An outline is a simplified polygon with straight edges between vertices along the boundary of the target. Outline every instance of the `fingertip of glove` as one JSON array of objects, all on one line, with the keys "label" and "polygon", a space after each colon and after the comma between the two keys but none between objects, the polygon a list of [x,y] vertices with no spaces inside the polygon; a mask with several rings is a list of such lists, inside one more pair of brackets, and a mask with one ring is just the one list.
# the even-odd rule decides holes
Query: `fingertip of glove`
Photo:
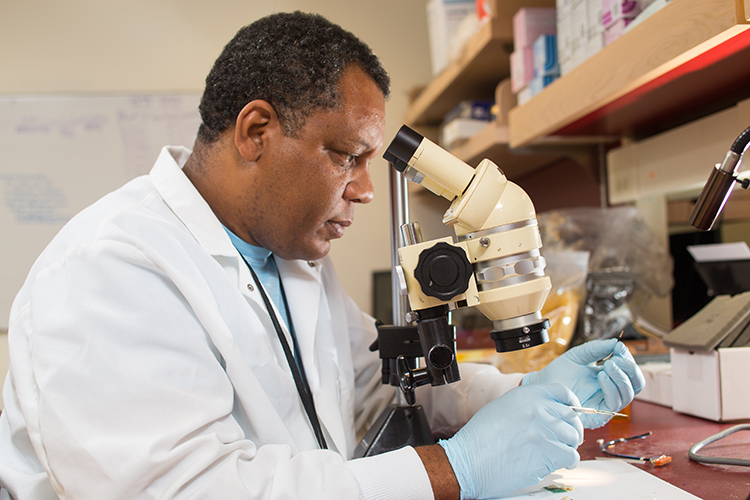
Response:
[{"label": "fingertip of glove", "polygon": [[615,353],[615,354],[620,355],[625,355],[626,353],[629,354],[629,350],[625,344],[617,339],[612,339],[616,341],[616,343],[614,347]]}]

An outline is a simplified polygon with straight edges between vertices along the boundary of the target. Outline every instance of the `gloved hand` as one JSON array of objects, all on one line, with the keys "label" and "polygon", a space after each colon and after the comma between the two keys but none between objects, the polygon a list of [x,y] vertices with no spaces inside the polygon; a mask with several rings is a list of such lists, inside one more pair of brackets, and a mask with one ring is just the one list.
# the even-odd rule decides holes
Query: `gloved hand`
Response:
[{"label": "gloved hand", "polygon": [[[629,404],[635,395],[643,389],[645,382],[643,375],[626,346],[615,338],[588,342],[567,351],[540,371],[527,374],[522,381],[522,385],[555,382],[563,383],[574,392],[583,406],[601,410],[619,411]],[[607,423],[611,417],[606,415],[592,414],[580,414],[584,427],[594,429]],[[614,356],[605,362],[603,366],[596,366],[594,362],[614,352]]]},{"label": "gloved hand", "polygon": [[470,421],[451,438],[438,442],[444,449],[458,480],[462,499],[475,499],[494,498],[519,488],[532,485],[561,467],[574,467],[581,459],[576,449],[583,441],[583,427],[578,415],[569,405],[578,405],[578,400],[572,392],[561,384],[548,384],[515,388],[486,405],[475,414]]}]

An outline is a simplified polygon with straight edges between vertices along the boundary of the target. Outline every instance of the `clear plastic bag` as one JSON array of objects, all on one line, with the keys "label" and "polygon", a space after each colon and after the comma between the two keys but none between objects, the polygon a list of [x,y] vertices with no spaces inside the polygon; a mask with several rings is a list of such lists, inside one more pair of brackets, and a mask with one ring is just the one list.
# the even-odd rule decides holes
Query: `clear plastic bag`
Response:
[{"label": "clear plastic bag", "polygon": [[654,237],[645,225],[634,207],[618,207],[614,208],[578,208],[546,212],[538,216],[544,250],[571,250],[586,251],[590,253],[585,302],[579,324],[580,341],[619,336],[652,296],[664,296],[671,292],[673,284],[673,263],[670,253]]}]

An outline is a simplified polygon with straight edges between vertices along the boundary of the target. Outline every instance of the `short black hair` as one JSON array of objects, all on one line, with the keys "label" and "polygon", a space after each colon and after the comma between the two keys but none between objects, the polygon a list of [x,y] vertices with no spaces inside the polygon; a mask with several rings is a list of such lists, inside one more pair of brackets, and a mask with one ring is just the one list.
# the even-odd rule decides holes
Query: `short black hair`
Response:
[{"label": "short black hair", "polygon": [[341,104],[338,86],[341,76],[351,65],[356,64],[370,76],[387,99],[391,80],[381,63],[368,46],[351,33],[321,16],[297,11],[293,13],[279,13],[268,16],[240,29],[235,36],[224,48],[207,77],[205,90],[199,108],[202,120],[198,133],[198,140],[208,144],[215,142],[223,131],[233,126],[239,113],[248,102],[259,99],[269,102],[279,116],[285,134],[294,136],[312,111],[318,109],[333,109]]}]

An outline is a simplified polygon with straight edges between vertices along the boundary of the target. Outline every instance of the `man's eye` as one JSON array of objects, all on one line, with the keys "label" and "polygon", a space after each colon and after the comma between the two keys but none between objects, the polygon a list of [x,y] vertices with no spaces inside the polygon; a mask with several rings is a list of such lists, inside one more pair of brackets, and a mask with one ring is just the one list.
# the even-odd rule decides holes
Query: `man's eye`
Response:
[{"label": "man's eye", "polygon": [[336,163],[342,166],[347,167],[353,165],[356,161],[358,155],[340,152],[335,155],[336,159]]}]

